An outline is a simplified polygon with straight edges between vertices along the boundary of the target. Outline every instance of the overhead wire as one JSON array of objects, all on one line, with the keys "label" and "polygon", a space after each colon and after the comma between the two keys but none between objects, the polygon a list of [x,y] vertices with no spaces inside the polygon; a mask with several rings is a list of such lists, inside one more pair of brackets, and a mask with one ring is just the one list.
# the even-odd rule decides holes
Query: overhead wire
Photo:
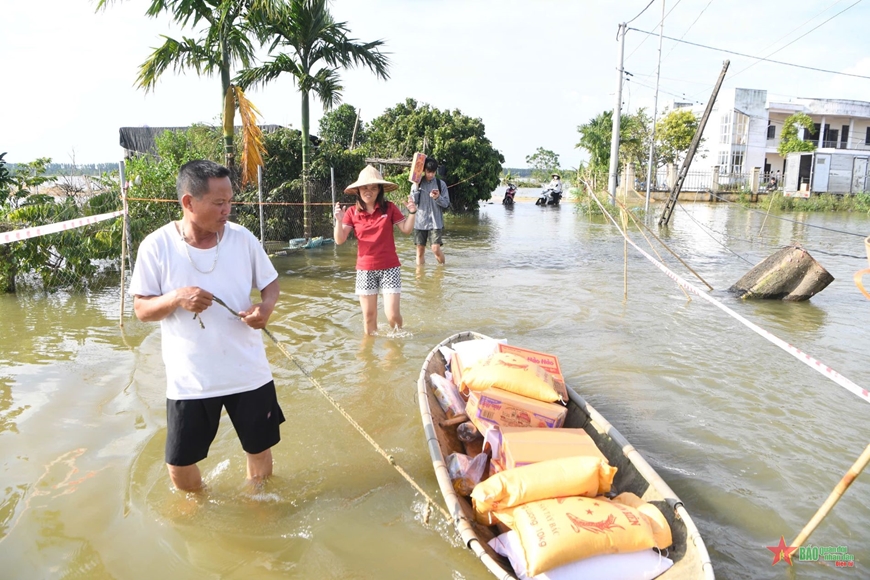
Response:
[{"label": "overhead wire", "polygon": [[635,17],[625,23],[626,24],[628,24],[635,20],[639,17],[652,5],[655,0],[650,0],[650,2],[646,5],[647,6],[640,11]]},{"label": "overhead wire", "polygon": [[[709,0],[706,6],[702,9],[700,13],[695,19],[686,30],[680,38],[681,41],[686,35],[698,21],[707,9],[712,4],[713,0]],[[670,50],[665,56],[662,61],[666,60],[673,51],[677,45],[673,45]],[[843,1],[839,0],[837,1]]]},{"label": "overhead wire", "polygon": [[[810,30],[769,54],[767,56],[771,56],[779,52],[803,38],[828,22],[852,8],[864,0],[857,0],[857,1],[836,14],[832,16]],[[754,66],[761,61],[756,61],[730,76],[731,79]],[[870,77],[862,77],[865,78],[870,78]],[[768,60],[766,57],[764,60]]]},{"label": "overhead wire", "polygon": [[[663,38],[690,45],[712,50],[767,62],[809,70],[826,73],[870,80],[870,76],[836,71],[781,61],[771,59],[747,54],[693,42],[682,40],[667,36],[663,36]],[[657,36],[657,33],[633,28],[628,29],[641,32],[650,36]],[[860,2],[864,0],[857,0]]]},{"label": "overhead wire", "polygon": [[[677,0],[673,7],[668,11],[657,26],[653,28],[654,31],[663,25],[664,20],[667,18],[680,3],[683,0]],[[629,54],[624,60],[626,61],[630,59],[633,54],[644,44],[649,37],[645,37]],[[627,28],[626,31],[630,29]]]}]

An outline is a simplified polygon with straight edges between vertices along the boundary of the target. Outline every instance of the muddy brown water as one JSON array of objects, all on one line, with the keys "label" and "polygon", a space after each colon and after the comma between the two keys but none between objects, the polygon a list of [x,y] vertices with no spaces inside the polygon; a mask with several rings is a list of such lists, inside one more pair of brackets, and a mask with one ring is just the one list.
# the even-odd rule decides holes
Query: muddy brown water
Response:
[{"label": "muddy brown water", "polygon": [[[500,206],[501,191],[473,217],[449,217],[445,242],[446,268],[430,262],[417,272],[411,239],[400,237],[398,247],[403,264],[403,334],[383,336],[362,340],[359,306],[353,293],[355,246],[323,247],[275,259],[283,293],[269,328],[313,377],[431,494],[437,494],[414,396],[416,376],[429,349],[449,334],[470,329],[559,356],[566,380],[588,398],[642,453],[682,499],[701,530],[719,578],[864,578],[870,565],[868,473],[859,478],[809,540],[815,546],[844,546],[856,560],[851,571],[809,562],[772,566],[771,546],[794,538],[870,440],[870,406],[698,297],[689,301],[674,283],[629,247],[626,295],[624,299],[623,240],[603,218],[582,215],[573,204],[543,209],[522,198],[511,211]],[[244,486],[244,458],[226,417],[203,470],[210,491],[196,498],[172,491],[162,462],[165,433],[164,383],[158,326],[133,321],[128,308],[123,333],[118,325],[118,288],[87,295],[0,296],[0,457],[0,576],[7,578],[371,578],[482,579],[490,576],[436,514],[424,524],[422,499],[264,336],[287,421],[275,451],[275,477],[256,493]],[[870,218],[851,214],[786,214],[787,222],[764,216],[731,204],[698,204],[679,207],[662,237],[716,289],[711,294],[738,313],[828,365],[864,388],[870,385],[870,305],[852,283],[852,273],[866,266],[862,237],[833,232],[869,233]],[[837,280],[808,303],[740,302],[724,290],[777,247],[800,241]],[[683,278],[704,287],[670,257],[664,261]]]}]

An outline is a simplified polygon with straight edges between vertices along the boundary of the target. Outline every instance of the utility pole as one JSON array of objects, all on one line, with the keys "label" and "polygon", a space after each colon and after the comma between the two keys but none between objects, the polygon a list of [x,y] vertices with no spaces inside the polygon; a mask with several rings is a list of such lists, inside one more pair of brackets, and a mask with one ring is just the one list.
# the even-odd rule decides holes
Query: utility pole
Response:
[{"label": "utility pole", "polygon": [[656,80],[651,134],[650,141],[648,161],[648,167],[646,183],[645,210],[645,215],[648,215],[651,193],[651,181],[653,178],[653,161],[655,141],[655,135],[657,116],[657,104],[659,89],[663,27],[665,15],[665,0],[662,0],[662,18],[659,27],[660,29],[658,51],[658,59],[656,75]]},{"label": "utility pole", "polygon": [[624,70],[623,66],[624,54],[624,44],[625,34],[627,26],[626,23],[620,23],[617,36],[619,41],[619,51],[617,71],[618,71],[618,79],[615,104],[612,116],[613,125],[612,130],[608,186],[612,204],[616,204],[616,188],[618,169],[618,156],[620,141],[620,121],[622,89]]},{"label": "utility pole", "polygon": [[700,143],[701,137],[711,113],[714,104],[731,61],[724,61],[722,70],[706,106],[705,111],[700,121],[698,127],[689,147],[673,188],[665,205],[658,223],[659,226],[667,225],[675,206],[684,181],[693,158]]}]

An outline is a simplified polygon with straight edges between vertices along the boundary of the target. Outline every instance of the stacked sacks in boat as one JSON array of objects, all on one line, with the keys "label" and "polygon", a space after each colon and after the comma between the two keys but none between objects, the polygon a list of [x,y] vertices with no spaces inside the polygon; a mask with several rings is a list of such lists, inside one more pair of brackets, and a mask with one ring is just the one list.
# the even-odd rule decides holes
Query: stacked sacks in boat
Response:
[{"label": "stacked sacks in boat", "polygon": [[[562,383],[529,359],[551,357],[558,369],[558,361],[550,355],[525,351],[528,355],[500,351],[505,345],[479,345],[480,341],[471,341],[478,352],[475,363],[463,366],[461,352],[450,364],[463,394],[468,397],[466,413],[491,444],[491,476],[477,484],[470,495],[478,523],[497,526],[504,533],[490,543],[497,552],[508,557],[520,577],[554,578],[597,577],[605,570],[608,578],[654,578],[674,564],[651,548],[664,549],[672,545],[671,531],[662,511],[633,494],[623,493],[610,498],[617,469],[609,464],[585,429],[564,429],[565,409],[559,402],[568,399]],[[626,576],[612,575],[610,569],[626,570]]]}]

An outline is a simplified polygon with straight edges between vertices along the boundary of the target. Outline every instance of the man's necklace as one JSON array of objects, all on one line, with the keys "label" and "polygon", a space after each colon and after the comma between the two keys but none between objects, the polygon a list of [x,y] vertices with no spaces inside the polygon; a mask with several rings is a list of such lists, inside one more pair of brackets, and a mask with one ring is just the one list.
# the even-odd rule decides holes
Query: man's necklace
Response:
[{"label": "man's necklace", "polygon": [[210,269],[206,271],[200,270],[190,255],[186,238],[184,234],[183,225],[179,225],[179,229],[182,243],[189,261],[195,270],[203,274],[208,274],[214,271],[219,255],[220,234],[215,231],[216,239],[215,254],[213,263]]}]

